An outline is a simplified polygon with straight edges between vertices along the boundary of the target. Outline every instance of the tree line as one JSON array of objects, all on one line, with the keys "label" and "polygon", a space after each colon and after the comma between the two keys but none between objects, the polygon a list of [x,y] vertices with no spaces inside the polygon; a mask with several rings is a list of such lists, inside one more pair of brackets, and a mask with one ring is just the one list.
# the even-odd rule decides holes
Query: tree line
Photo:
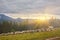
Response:
[{"label": "tree line", "polygon": [[16,31],[21,31],[28,30],[32,30],[44,28],[48,28],[49,25],[52,25],[52,23],[55,24],[52,22],[49,23],[48,21],[43,22],[39,22],[35,21],[33,23],[29,23],[27,20],[22,22],[18,22],[6,21],[0,21],[0,33],[4,33]]}]

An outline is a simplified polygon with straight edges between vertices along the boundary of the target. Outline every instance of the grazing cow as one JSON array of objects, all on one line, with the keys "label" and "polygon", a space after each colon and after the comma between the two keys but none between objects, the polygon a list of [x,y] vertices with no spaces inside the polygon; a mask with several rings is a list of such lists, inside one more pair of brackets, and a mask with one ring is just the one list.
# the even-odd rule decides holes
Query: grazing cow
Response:
[{"label": "grazing cow", "polygon": [[16,31],[15,34],[22,34],[24,32],[20,31]]},{"label": "grazing cow", "polygon": [[55,29],[54,28],[53,26],[49,26],[47,29],[47,31],[51,31]]}]

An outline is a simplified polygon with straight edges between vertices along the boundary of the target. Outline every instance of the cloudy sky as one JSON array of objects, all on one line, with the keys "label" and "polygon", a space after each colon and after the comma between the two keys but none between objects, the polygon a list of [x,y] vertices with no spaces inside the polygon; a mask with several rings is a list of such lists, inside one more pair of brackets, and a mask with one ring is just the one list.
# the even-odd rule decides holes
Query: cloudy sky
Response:
[{"label": "cloudy sky", "polygon": [[[20,17],[22,13],[23,16],[29,14],[27,15],[36,14],[47,14],[60,15],[60,0],[0,0],[0,15],[2,13],[11,15],[11,14],[13,14],[17,15],[18,14],[19,15],[20,13]],[[12,15],[13,16],[15,15]]]}]

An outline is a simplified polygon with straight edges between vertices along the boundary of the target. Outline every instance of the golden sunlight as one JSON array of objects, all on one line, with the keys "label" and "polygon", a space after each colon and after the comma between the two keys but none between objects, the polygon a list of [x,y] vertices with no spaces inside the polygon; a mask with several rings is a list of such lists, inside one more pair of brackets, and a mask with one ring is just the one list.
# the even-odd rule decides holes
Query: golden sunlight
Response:
[{"label": "golden sunlight", "polygon": [[46,17],[40,17],[40,20],[46,20]]},{"label": "golden sunlight", "polygon": [[52,16],[47,14],[43,15],[38,18],[43,21],[51,19]]}]

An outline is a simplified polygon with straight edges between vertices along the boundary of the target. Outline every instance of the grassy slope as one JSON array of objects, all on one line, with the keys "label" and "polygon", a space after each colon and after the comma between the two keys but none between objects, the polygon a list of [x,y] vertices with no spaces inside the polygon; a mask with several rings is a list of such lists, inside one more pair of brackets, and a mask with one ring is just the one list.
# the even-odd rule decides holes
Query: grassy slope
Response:
[{"label": "grassy slope", "polygon": [[47,38],[59,36],[60,38],[60,30],[54,30],[56,31],[46,32],[40,32],[30,33],[26,33],[13,35],[4,36],[0,36],[0,40],[45,40]]}]

